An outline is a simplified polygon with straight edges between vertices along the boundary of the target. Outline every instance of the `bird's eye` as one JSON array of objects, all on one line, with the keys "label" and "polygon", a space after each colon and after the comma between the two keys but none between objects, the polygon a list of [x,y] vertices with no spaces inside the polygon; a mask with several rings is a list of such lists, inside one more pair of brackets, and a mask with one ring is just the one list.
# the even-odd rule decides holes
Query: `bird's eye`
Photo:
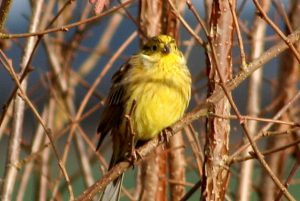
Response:
[{"label": "bird's eye", "polygon": [[155,51],[157,50],[157,46],[155,45],[153,45],[152,50]]}]

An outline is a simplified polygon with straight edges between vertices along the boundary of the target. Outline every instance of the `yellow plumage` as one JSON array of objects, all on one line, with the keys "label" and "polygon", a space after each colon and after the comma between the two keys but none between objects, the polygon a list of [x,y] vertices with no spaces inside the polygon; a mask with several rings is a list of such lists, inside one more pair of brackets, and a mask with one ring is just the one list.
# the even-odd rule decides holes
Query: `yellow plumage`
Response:
[{"label": "yellow plumage", "polygon": [[[129,149],[130,137],[128,126],[128,120],[124,117],[130,113],[131,125],[134,132],[136,141],[153,139],[156,136],[165,128],[171,125],[181,118],[189,103],[191,90],[191,78],[184,57],[177,47],[175,41],[172,37],[165,35],[160,35],[150,39],[143,47],[142,51],[137,54],[132,56],[127,63],[122,66],[112,79],[113,84],[111,88],[98,130],[101,135],[98,145],[98,149],[107,133],[111,132],[113,139],[113,154],[110,165],[110,169],[116,163],[124,158]],[[121,178],[106,188],[101,200],[117,200],[119,195]]]}]

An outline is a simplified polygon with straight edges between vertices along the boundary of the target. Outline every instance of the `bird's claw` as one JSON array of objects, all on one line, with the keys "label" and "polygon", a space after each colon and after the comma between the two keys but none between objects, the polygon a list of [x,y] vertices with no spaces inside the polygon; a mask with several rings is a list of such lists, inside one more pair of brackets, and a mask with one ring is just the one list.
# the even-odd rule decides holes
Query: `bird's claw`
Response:
[{"label": "bird's claw", "polygon": [[159,142],[162,143],[164,142],[169,143],[170,139],[170,138],[174,132],[172,128],[170,127],[165,127],[167,128],[163,129],[159,135]]},{"label": "bird's claw", "polygon": [[129,159],[131,164],[132,164],[132,165],[134,169],[135,164],[138,159],[143,159],[142,155],[138,152],[139,151],[134,148],[132,148],[131,151],[129,158],[131,159]]}]

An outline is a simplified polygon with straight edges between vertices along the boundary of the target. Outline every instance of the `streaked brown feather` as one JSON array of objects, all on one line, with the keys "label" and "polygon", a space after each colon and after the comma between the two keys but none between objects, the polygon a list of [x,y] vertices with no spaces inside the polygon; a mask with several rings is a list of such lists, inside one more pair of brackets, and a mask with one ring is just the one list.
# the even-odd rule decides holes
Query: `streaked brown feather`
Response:
[{"label": "streaked brown feather", "polygon": [[101,117],[100,122],[97,129],[97,133],[100,134],[100,138],[96,148],[97,151],[99,149],[104,139],[111,130],[112,128],[117,127],[120,125],[122,118],[124,115],[125,105],[127,98],[125,90],[126,90],[126,83],[122,82],[128,70],[131,66],[127,61],[112,77],[112,86],[109,93],[103,113]]}]

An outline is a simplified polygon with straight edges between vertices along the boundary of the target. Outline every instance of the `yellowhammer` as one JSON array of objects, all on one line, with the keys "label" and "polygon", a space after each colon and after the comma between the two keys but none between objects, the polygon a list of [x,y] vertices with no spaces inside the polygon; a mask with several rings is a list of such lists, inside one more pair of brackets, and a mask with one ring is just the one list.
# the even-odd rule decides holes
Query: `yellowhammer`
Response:
[{"label": "yellowhammer", "polygon": [[[134,55],[116,72],[112,78],[113,83],[109,93],[104,111],[97,130],[100,135],[100,139],[97,148],[98,149],[107,134],[111,132],[113,143],[113,154],[110,162],[109,169],[117,163],[125,158],[130,149],[132,134],[134,137],[134,143],[151,139],[158,135],[163,129],[171,125],[181,118],[189,103],[191,91],[191,77],[184,58],[180,50],[177,48],[175,40],[171,37],[166,35],[159,35],[152,38],[145,44],[140,52]],[[106,201],[119,199],[122,177],[121,176],[105,188],[101,200]]]}]

